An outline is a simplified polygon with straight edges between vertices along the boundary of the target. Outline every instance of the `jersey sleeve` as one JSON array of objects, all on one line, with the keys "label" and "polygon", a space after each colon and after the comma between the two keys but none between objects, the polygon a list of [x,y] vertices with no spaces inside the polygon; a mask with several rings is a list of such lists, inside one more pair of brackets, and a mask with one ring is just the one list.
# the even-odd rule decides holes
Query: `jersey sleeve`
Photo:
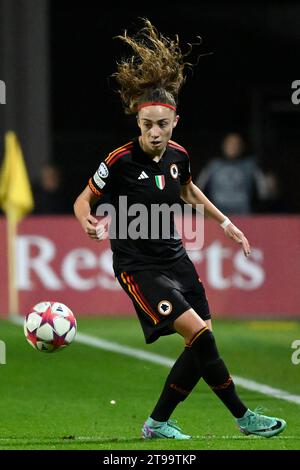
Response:
[{"label": "jersey sleeve", "polygon": [[95,195],[99,197],[103,194],[110,192],[113,186],[115,178],[115,166],[109,167],[104,160],[103,162],[101,162],[99,167],[93,176],[89,179],[88,184],[90,188]]},{"label": "jersey sleeve", "polygon": [[120,189],[121,176],[124,169],[123,163],[124,159],[123,157],[130,155],[131,150],[133,146],[133,142],[131,141],[123,146],[109,153],[105,160],[101,162],[99,167],[93,176],[89,180],[88,184],[90,188],[95,195],[99,197],[106,193],[114,193]]},{"label": "jersey sleeve", "polygon": [[188,155],[187,152],[184,156],[183,160],[181,164],[180,179],[180,183],[181,185],[185,185],[191,182],[192,178],[190,166],[190,160]]}]

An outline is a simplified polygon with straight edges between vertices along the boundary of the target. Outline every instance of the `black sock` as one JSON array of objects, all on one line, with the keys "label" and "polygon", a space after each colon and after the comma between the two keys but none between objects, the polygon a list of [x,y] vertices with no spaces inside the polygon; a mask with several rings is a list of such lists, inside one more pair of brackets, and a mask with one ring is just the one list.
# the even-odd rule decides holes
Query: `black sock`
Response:
[{"label": "black sock", "polygon": [[229,410],[235,418],[240,418],[244,415],[248,408],[245,406],[237,395],[234,383],[228,371],[226,366],[221,358],[219,358],[214,362],[208,365],[204,372],[202,376],[205,381],[210,387],[218,397],[225,405]]},{"label": "black sock", "polygon": [[[247,409],[242,403],[236,394],[234,386],[226,367],[222,360],[220,359],[213,335],[206,327],[199,331],[174,364],[168,376],[162,393],[151,415],[154,420],[161,421],[167,421],[178,404],[186,398],[199,381],[201,377],[205,375],[205,379],[210,386],[232,413],[235,417],[241,417]],[[229,379],[228,386],[225,385]]]},{"label": "black sock", "polygon": [[173,366],[168,376],[160,397],[151,415],[154,420],[161,421],[167,421],[178,404],[186,399],[189,394],[201,378],[201,373],[195,365],[192,355],[189,350],[185,349]]},{"label": "black sock", "polygon": [[[193,349],[190,345],[187,346],[174,364],[168,376],[160,397],[153,411],[150,416],[155,420],[160,421],[167,421],[178,404],[186,399],[189,394],[201,378],[202,368],[199,368],[198,362]],[[205,328],[197,334],[203,332],[209,330]]]}]

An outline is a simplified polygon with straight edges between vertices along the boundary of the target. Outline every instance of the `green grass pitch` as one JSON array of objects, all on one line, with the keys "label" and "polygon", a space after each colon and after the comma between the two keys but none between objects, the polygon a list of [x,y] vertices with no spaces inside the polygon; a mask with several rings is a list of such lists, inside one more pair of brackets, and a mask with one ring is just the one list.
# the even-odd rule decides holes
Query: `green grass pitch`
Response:
[{"label": "green grass pitch", "polygon": [[[244,437],[238,430],[230,414],[202,381],[188,399],[175,410],[173,418],[177,419],[183,431],[194,436],[189,441],[151,440],[142,440],[140,436],[141,425],[152,409],[159,395],[168,371],[167,367],[124,355],[99,349],[76,342],[64,350],[53,354],[40,353],[31,348],[25,340],[22,327],[0,320],[0,339],[6,343],[6,365],[0,365],[0,381],[1,393],[0,412],[1,420],[0,449],[51,449],[141,450],[230,450],[275,450],[300,449],[300,423],[298,418],[300,405],[238,387],[239,393],[248,406],[253,409],[259,405],[263,407],[265,414],[285,418],[288,424],[286,430],[279,436],[269,439],[253,436]],[[220,352],[232,374],[280,389],[295,395],[300,395],[300,365],[293,365],[291,361],[292,350],[291,345],[295,339],[300,339],[300,324],[296,322],[223,321],[214,320],[214,330]],[[184,344],[178,335],[162,338],[153,345],[146,346],[136,318],[91,318],[78,318],[78,332],[176,359]]]}]

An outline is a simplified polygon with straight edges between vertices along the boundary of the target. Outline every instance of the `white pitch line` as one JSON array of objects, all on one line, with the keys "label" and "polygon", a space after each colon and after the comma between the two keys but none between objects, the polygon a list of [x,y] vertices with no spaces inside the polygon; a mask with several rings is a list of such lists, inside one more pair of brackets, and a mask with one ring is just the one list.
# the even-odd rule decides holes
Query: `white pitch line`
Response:
[{"label": "white pitch line", "polygon": [[75,340],[80,343],[84,344],[108,351],[117,353],[133,357],[139,359],[169,367],[172,367],[175,361],[172,359],[162,356],[158,354],[126,346],[103,339],[95,337],[85,334],[81,333],[77,333]]},{"label": "white pitch line", "polygon": [[[116,353],[126,355],[131,357],[166,366],[170,368],[174,364],[175,360],[155,353],[153,353],[123,345],[81,333],[77,333],[75,340],[79,343]],[[300,405],[300,396],[292,394],[283,390],[277,389],[264,384],[237,376],[233,376],[235,384],[249,390],[257,392],[276,398]],[[23,324],[24,318],[18,316],[11,319],[12,322],[16,324]]]},{"label": "white pitch line", "polygon": [[[86,345],[91,346],[108,351],[129,356],[135,358],[158,364],[165,366],[170,367],[174,364],[175,360],[155,353],[153,353],[123,345],[81,333],[77,333],[75,341]],[[233,376],[235,384],[249,390],[257,392],[276,398],[280,399],[300,405],[300,396],[291,394],[283,390],[277,389],[264,384],[237,376]]]},{"label": "white pitch line", "polygon": [[236,376],[233,377],[235,383],[240,386],[246,389],[259,392],[266,395],[276,398],[291,402],[300,405],[300,396],[292,394],[283,390],[277,389],[264,384],[261,384],[255,381]]}]

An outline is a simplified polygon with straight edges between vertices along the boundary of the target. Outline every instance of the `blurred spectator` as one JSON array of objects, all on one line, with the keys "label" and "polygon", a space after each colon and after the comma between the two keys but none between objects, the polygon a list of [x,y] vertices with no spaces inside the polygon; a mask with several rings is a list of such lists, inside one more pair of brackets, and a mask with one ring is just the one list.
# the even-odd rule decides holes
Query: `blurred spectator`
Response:
[{"label": "blurred spectator", "polygon": [[35,205],[34,214],[62,214],[71,212],[72,208],[69,203],[68,205],[67,196],[63,189],[61,173],[59,169],[56,165],[50,163],[42,167],[40,181],[37,185],[33,186],[34,199]]},{"label": "blurred spectator", "polygon": [[296,211],[292,204],[287,201],[283,193],[282,187],[280,183],[278,178],[275,173],[270,171],[265,174],[265,179],[267,190],[268,198],[263,201],[260,206],[261,212],[268,213],[291,213]]},{"label": "blurred spectator", "polygon": [[237,133],[230,133],[225,136],[221,146],[222,154],[218,157],[209,162],[196,179],[196,184],[219,209],[226,214],[248,214],[256,210],[258,202],[265,199],[268,195],[266,181],[263,173],[256,163],[254,158],[245,154],[245,143],[241,135]]}]

